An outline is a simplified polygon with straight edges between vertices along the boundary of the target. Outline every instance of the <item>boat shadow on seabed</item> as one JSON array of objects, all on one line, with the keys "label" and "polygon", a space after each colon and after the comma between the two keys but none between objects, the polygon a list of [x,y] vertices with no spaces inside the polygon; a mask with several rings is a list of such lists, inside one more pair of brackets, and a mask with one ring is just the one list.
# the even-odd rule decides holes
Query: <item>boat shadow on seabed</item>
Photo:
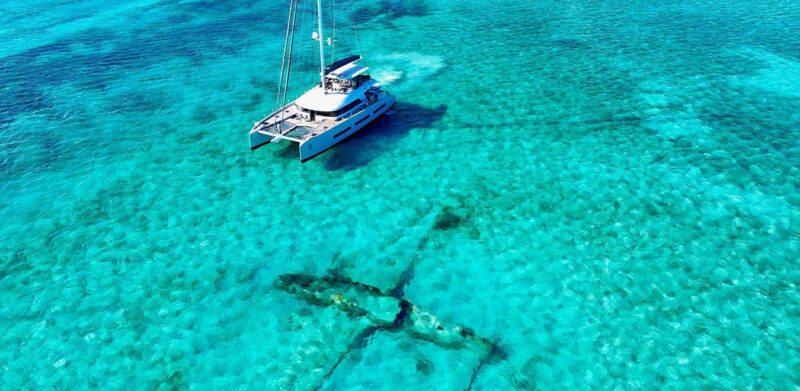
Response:
[{"label": "boat shadow on seabed", "polygon": [[[395,144],[412,130],[432,128],[435,122],[442,118],[448,109],[445,104],[434,108],[427,108],[416,104],[398,101],[388,112],[360,131],[337,145],[329,151],[316,158],[322,160],[326,169],[332,171],[348,171],[357,169],[366,165],[376,158],[391,149]],[[294,143],[282,149],[278,153],[280,157],[294,160],[298,158],[297,147]]]},{"label": "boat shadow on seabed", "polygon": [[434,108],[427,108],[416,104],[398,101],[390,111],[366,128],[362,130],[332,149],[332,153],[325,161],[325,168],[329,170],[338,170],[349,171],[362,167],[389,150],[403,137],[407,135],[411,130],[432,128],[435,123],[445,115],[448,106],[442,104]]}]

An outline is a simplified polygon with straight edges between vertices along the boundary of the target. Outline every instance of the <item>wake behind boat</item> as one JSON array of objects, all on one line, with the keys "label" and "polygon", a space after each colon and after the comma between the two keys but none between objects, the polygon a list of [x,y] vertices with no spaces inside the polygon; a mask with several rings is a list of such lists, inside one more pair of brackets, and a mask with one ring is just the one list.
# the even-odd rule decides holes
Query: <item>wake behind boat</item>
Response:
[{"label": "wake behind boat", "polygon": [[304,162],[318,155],[362,129],[389,109],[395,102],[395,97],[382,89],[382,85],[367,74],[368,68],[357,63],[363,57],[356,55],[337,61],[326,67],[324,56],[324,43],[320,0],[317,1],[318,31],[313,34],[313,38],[319,41],[320,53],[320,83],[295,100],[286,105],[286,99],[294,38],[294,23],[297,11],[297,0],[291,3],[284,52],[284,58],[278,90],[278,103],[283,93],[283,102],[278,109],[254,125],[250,132],[250,146],[252,150],[274,141],[285,140],[298,143],[300,159]]}]

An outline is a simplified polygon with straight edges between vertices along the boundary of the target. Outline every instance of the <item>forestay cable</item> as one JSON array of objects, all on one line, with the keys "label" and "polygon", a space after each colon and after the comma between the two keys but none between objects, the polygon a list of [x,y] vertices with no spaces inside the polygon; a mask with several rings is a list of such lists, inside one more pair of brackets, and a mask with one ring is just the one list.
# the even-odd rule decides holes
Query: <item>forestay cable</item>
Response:
[{"label": "forestay cable", "polygon": [[[286,55],[290,32],[291,30],[293,7],[297,0],[290,0],[290,11],[287,20],[287,26],[283,52],[281,70],[279,79],[276,106],[276,110],[281,108],[280,104],[281,100],[281,90],[283,83],[284,73],[284,69],[286,61]],[[287,76],[288,79],[288,73]]]},{"label": "forestay cable", "polygon": [[293,45],[295,33],[296,18],[297,12],[297,0],[293,0],[293,7],[290,8],[293,9],[293,13],[291,13],[291,37],[289,38],[289,42],[288,61],[286,75],[284,89],[283,103],[280,107],[281,111],[281,125],[283,122],[284,115],[286,111],[282,109],[286,106],[286,101],[288,96],[289,78],[292,62]]}]

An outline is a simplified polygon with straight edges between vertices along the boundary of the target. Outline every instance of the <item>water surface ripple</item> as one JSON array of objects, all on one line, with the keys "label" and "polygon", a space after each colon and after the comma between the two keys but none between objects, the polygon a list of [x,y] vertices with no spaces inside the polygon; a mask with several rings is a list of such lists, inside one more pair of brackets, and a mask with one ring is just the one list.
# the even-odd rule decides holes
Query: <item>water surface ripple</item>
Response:
[{"label": "water surface ripple", "polygon": [[[797,289],[800,272],[800,2],[784,0],[706,0],[673,2],[412,0],[353,2],[367,64],[399,101],[389,114],[350,140],[302,166],[294,148],[284,143],[249,152],[246,131],[274,105],[286,13],[284,1],[9,1],[0,6],[0,327],[0,389],[283,389],[287,390],[506,389],[750,389],[795,390],[800,386],[800,301]],[[299,17],[298,59],[290,88],[295,95],[315,81],[312,2]],[[288,275],[309,276],[334,293],[315,302],[274,286]],[[491,354],[413,328],[415,318],[438,323],[492,350]],[[337,2],[337,58],[357,50],[343,2]],[[354,292],[364,294],[357,311],[340,303]]]}]

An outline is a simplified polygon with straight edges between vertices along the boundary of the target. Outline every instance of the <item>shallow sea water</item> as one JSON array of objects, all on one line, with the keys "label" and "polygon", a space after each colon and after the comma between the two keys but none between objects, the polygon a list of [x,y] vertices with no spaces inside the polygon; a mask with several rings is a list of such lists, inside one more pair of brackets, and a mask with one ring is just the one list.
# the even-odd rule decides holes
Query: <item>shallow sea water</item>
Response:
[{"label": "shallow sea water", "polygon": [[[0,327],[0,389],[185,389],[228,388],[305,390],[448,389],[797,389],[800,385],[800,293],[800,3],[782,0],[645,2],[418,0],[353,2],[367,64],[399,101],[386,116],[345,143],[302,165],[286,143],[249,151],[246,130],[273,107],[287,10],[275,1],[9,1],[0,5]],[[275,287],[275,278],[285,273],[343,276],[386,292],[402,286],[402,296],[445,324],[465,326],[498,346],[502,354],[491,360],[397,330],[374,330],[366,318],[311,303]],[[314,78],[307,5],[292,92],[300,93]],[[339,58],[358,46],[347,35],[348,10],[338,2]]]}]

